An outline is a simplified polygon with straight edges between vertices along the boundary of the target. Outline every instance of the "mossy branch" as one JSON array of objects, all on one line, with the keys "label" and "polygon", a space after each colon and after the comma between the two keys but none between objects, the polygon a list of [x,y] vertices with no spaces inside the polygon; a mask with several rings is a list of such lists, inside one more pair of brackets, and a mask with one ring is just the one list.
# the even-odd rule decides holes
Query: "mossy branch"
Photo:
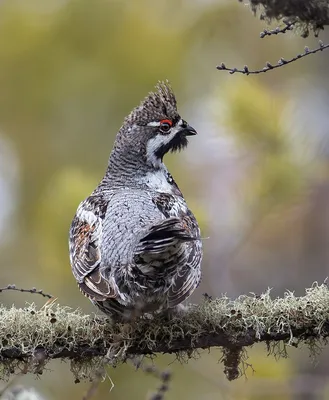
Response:
[{"label": "mossy branch", "polygon": [[[49,304],[38,310],[33,304],[23,309],[0,307],[0,379],[18,371],[41,373],[47,361],[58,358],[73,360],[72,369],[77,377],[91,377],[95,367],[95,362],[117,364],[134,355],[151,355],[157,353],[176,353],[178,357],[192,357],[195,350],[213,347],[223,347],[225,372],[230,380],[238,376],[237,371],[243,347],[250,346],[259,342],[266,342],[267,346],[278,341],[297,346],[301,342],[313,343],[317,340],[323,342],[329,334],[329,291],[326,284],[314,284],[303,297],[295,297],[293,293],[287,292],[283,298],[272,299],[269,291],[261,295],[241,296],[233,301],[225,297],[212,300],[207,299],[197,306],[191,306],[187,314],[174,316],[170,321],[159,315],[151,319],[143,318],[132,323],[120,324],[113,324],[107,319],[83,314],[78,310],[74,310],[54,304]],[[236,363],[232,358],[235,353]]]}]

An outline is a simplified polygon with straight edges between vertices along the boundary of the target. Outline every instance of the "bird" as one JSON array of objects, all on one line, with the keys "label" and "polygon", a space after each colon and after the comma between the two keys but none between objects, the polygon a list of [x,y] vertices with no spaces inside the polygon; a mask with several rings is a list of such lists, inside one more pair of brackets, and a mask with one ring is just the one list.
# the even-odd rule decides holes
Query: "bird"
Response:
[{"label": "bird", "polygon": [[183,303],[194,291],[201,281],[202,243],[198,222],[186,202],[181,191],[162,160],[166,153],[180,151],[188,145],[188,137],[198,134],[178,113],[176,98],[169,81],[159,81],[152,92],[125,118],[123,124],[117,134],[104,176],[93,192],[79,205],[70,227],[69,236],[69,249],[71,268],[80,290],[101,311],[114,319],[128,319],[134,316],[150,315],[163,312],[169,314],[180,309]]}]

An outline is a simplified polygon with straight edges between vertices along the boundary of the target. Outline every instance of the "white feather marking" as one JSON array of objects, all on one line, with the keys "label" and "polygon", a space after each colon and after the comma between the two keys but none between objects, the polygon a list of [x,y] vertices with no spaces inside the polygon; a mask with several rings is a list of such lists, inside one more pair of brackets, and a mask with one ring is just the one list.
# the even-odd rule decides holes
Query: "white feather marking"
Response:
[{"label": "white feather marking", "polygon": [[160,126],[160,122],[156,121],[151,121],[153,122],[150,122],[146,125],[152,127],[156,127]]},{"label": "white feather marking", "polygon": [[87,210],[84,207],[84,202],[79,205],[77,212],[77,217],[78,217],[80,221],[85,222],[90,226],[95,226],[95,230],[92,234],[92,238],[94,238],[94,240],[98,240],[102,232],[102,225],[100,222],[100,217],[96,216],[94,212]]},{"label": "white feather marking", "polygon": [[163,164],[162,165],[162,169],[160,166],[160,169],[155,171],[149,172],[142,178],[142,182],[146,184],[149,188],[158,192],[173,194],[173,190],[172,185],[169,184],[167,180],[167,172]]},{"label": "white feather marking", "polygon": [[161,159],[158,158],[155,154],[160,147],[167,144],[168,143],[174,138],[176,134],[181,128],[181,126],[182,120],[180,120],[178,124],[174,127],[172,128],[170,133],[165,135],[161,134],[160,133],[148,141],[146,149],[146,155],[148,160],[154,167],[159,168],[162,163]]},{"label": "white feather marking", "polygon": [[96,222],[98,218],[96,216],[92,211],[85,210],[83,207],[84,206],[79,206],[79,207],[77,211],[77,216],[80,220],[89,224],[90,225],[91,225]]}]

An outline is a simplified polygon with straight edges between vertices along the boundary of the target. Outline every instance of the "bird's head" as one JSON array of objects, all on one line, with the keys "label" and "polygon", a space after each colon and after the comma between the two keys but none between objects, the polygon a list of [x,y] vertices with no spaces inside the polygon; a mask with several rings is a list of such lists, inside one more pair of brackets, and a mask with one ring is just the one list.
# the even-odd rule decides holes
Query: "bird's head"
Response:
[{"label": "bird's head", "polygon": [[187,136],[195,135],[197,132],[180,117],[177,110],[177,106],[175,96],[168,82],[159,82],[156,87],[156,91],[152,92],[125,118],[124,123],[117,136],[115,147],[129,153],[136,155],[148,165],[158,169],[161,164],[164,156],[169,151],[178,151],[187,146],[188,142]]}]

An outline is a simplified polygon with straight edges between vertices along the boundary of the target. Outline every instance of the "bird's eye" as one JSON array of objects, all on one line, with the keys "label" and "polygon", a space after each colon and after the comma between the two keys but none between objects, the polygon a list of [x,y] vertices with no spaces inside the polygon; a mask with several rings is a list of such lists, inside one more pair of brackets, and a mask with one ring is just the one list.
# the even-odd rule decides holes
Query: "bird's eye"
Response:
[{"label": "bird's eye", "polygon": [[161,132],[166,133],[168,133],[170,130],[172,126],[172,121],[167,119],[165,119],[160,121],[160,128]]}]

